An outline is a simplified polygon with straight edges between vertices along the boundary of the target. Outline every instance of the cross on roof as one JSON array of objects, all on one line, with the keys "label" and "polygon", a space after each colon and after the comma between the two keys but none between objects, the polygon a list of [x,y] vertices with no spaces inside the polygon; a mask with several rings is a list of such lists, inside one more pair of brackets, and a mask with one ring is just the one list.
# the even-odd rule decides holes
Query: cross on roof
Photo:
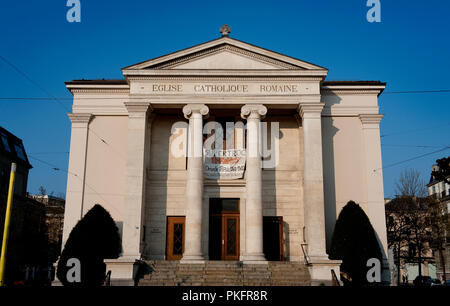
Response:
[{"label": "cross on roof", "polygon": [[220,31],[222,34],[222,36],[228,36],[228,35],[231,31],[230,27],[227,25],[225,24],[221,26]]}]

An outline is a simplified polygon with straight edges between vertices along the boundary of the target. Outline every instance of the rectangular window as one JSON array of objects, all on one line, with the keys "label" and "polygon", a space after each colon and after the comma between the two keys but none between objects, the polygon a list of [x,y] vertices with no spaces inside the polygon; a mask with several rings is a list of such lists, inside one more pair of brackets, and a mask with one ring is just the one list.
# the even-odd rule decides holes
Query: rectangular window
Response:
[{"label": "rectangular window", "polygon": [[2,134],[0,134],[1,141],[6,151],[11,152],[11,150],[6,135]]},{"label": "rectangular window", "polygon": [[17,155],[21,160],[26,161],[25,153],[23,147],[23,145],[18,143],[16,143],[14,144],[14,148],[15,150]]}]

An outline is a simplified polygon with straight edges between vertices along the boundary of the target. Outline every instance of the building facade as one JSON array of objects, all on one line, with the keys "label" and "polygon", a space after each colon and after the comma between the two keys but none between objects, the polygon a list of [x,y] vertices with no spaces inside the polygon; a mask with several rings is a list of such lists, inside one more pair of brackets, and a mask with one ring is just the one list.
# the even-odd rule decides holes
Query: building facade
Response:
[{"label": "building facade", "polygon": [[[8,243],[6,260],[5,277],[5,281],[6,285],[21,284],[25,282],[25,268],[30,267],[48,268],[47,255],[46,233],[45,220],[45,212],[44,205],[27,197],[28,174],[32,166],[30,163],[24,146],[22,140],[4,128],[0,127],[0,227],[3,233],[11,168],[11,163],[16,163],[16,177],[14,187],[14,194],[12,201]],[[0,242],[1,244],[4,235],[0,235]]]},{"label": "building facade", "polygon": [[392,284],[412,284],[418,275],[427,276],[432,278],[436,278],[436,264],[431,242],[428,234],[433,230],[428,220],[430,214],[429,209],[427,204],[429,199],[425,198],[406,196],[397,196],[385,205],[387,224],[387,228],[388,244],[392,252],[393,266],[393,270]]},{"label": "building facade", "polygon": [[[113,278],[130,278],[135,259],[179,260],[186,264],[214,260],[235,260],[253,264],[276,260],[308,262],[312,280],[330,280],[332,268],[339,276],[339,261],[328,260],[327,252],[336,219],[342,207],[350,200],[358,202],[368,215],[377,234],[384,255],[387,251],[379,124],[382,117],[379,113],[378,98],[386,85],[378,81],[325,81],[328,69],[230,38],[225,27],[220,38],[173,53],[123,68],[124,80],[76,80],[65,83],[74,97],[73,111],[69,116],[72,123],[71,142],[63,243],[76,223],[94,204],[99,203],[109,211],[121,229],[123,253],[119,259],[106,261]],[[388,267],[386,259],[383,265],[388,278]]]},{"label": "building facade", "polygon": [[[438,171],[439,171],[439,166],[436,164],[432,166],[432,172],[431,174],[429,183],[427,185],[428,196],[434,196],[446,205],[450,213],[450,184],[442,179],[440,179],[436,178],[433,174],[433,172]],[[450,176],[448,176],[446,180],[450,180]]]},{"label": "building facade", "polygon": [[[429,196],[433,196],[443,203],[447,208],[448,213],[450,213],[450,184],[441,178],[437,178],[433,175],[435,171],[439,171],[439,165],[436,164],[432,166],[432,171],[429,183],[427,185],[428,192]],[[435,258],[436,262],[437,270],[436,274],[439,279],[444,280],[444,274],[446,280],[450,279],[450,235],[447,235],[446,243],[444,245],[442,250],[435,250]],[[450,180],[450,176],[448,176],[446,180]]]},{"label": "building facade", "polygon": [[30,195],[29,193],[28,197],[40,203],[44,204],[45,210],[45,217],[46,231],[48,247],[48,262],[53,264],[57,261],[59,256],[61,252],[62,236],[64,219],[64,215],[65,201],[63,198],[45,194]]}]

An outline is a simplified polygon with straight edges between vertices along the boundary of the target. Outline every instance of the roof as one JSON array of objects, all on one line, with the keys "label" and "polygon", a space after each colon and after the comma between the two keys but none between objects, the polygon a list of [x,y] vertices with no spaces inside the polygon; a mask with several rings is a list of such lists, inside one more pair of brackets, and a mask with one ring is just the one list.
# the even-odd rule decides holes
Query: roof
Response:
[{"label": "roof", "polygon": [[[443,182],[445,180],[442,178],[437,179],[433,173],[436,171],[437,173],[440,169],[439,165],[438,164],[434,164],[432,167],[432,169],[429,182],[427,185],[427,187],[429,187],[437,183]],[[446,160],[445,159],[449,160],[449,167],[450,165],[450,156],[446,157],[443,157],[442,160]],[[450,179],[450,175],[449,175],[445,177],[447,178],[445,179]],[[437,160],[438,163],[441,160]]]},{"label": "roof", "polygon": [[[128,84],[127,80],[123,79],[78,79],[74,80],[65,82],[66,85],[126,85]],[[344,81],[325,81],[321,84],[324,86],[362,86],[366,85],[381,86],[385,86],[386,84],[385,82],[368,80],[358,80],[348,81],[342,80]]]},{"label": "roof", "polygon": [[32,168],[32,166],[29,162],[22,140],[4,128],[0,126],[0,155],[5,157],[15,163],[20,164],[28,169]]},{"label": "roof", "polygon": [[127,80],[123,79],[90,79],[92,80],[86,79],[76,79],[78,80],[74,80],[65,82],[66,85],[128,85]]},{"label": "roof", "polygon": [[[69,89],[98,86],[104,88],[128,88],[131,78],[153,77],[184,76],[206,77],[219,76],[223,77],[238,76],[245,77],[249,76],[270,77],[314,76],[322,78],[322,88],[334,90],[348,90],[373,89],[378,90],[379,94],[384,90],[386,83],[379,81],[368,80],[334,81],[325,81],[328,70],[323,67],[251,44],[226,36],[222,37],[167,54],[122,68],[125,79],[77,79],[65,83]],[[204,64],[209,68],[204,69]]]},{"label": "roof", "polygon": [[325,81],[322,83],[324,87],[325,86],[345,86],[352,85],[357,86],[370,85],[381,86],[385,86],[386,84],[385,82],[368,80],[354,80],[350,81]]},{"label": "roof", "polygon": [[125,75],[127,70],[155,68],[160,67],[162,63],[168,63],[188,57],[196,57],[205,52],[209,52],[212,50],[217,50],[224,46],[229,46],[237,48],[241,52],[249,52],[263,57],[267,59],[271,59],[281,63],[289,64],[291,68],[314,70],[327,70],[326,68],[289,56],[270,50],[242,41],[227,36],[223,36],[218,38],[177,51],[144,61],[122,68]]}]

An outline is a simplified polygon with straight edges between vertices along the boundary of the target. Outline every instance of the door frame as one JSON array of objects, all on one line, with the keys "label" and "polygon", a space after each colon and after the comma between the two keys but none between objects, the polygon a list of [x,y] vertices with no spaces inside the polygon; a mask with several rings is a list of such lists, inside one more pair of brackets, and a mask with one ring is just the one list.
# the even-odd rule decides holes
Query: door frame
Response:
[{"label": "door frame", "polygon": [[[185,216],[167,216],[166,235],[166,260],[180,260],[182,257],[184,253],[185,243]],[[173,226],[171,226],[175,223],[182,223],[183,225],[182,240],[182,254],[180,255],[174,255],[172,251],[173,247],[173,234],[174,236]]]},{"label": "door frame", "polygon": [[[218,260],[239,260],[240,254],[240,198],[229,198],[209,198],[209,205],[211,205],[211,200],[224,199],[236,199],[238,202],[238,206],[237,211],[222,211],[219,213],[209,213],[209,222],[211,222],[212,217],[221,217],[221,241],[222,239],[221,248],[221,258]],[[226,220],[229,218],[236,218],[236,255],[230,256],[232,255],[226,255],[226,245],[227,241],[226,228]],[[209,240],[208,245],[212,242]],[[211,237],[208,238],[211,239]]]},{"label": "door frame", "polygon": [[[278,220],[279,226],[279,247],[280,253],[279,255],[280,261],[284,261],[285,259],[284,240],[284,226],[283,217],[281,216],[263,216],[263,225],[264,227],[265,220]],[[263,240],[264,242],[264,238],[263,236]]]}]

